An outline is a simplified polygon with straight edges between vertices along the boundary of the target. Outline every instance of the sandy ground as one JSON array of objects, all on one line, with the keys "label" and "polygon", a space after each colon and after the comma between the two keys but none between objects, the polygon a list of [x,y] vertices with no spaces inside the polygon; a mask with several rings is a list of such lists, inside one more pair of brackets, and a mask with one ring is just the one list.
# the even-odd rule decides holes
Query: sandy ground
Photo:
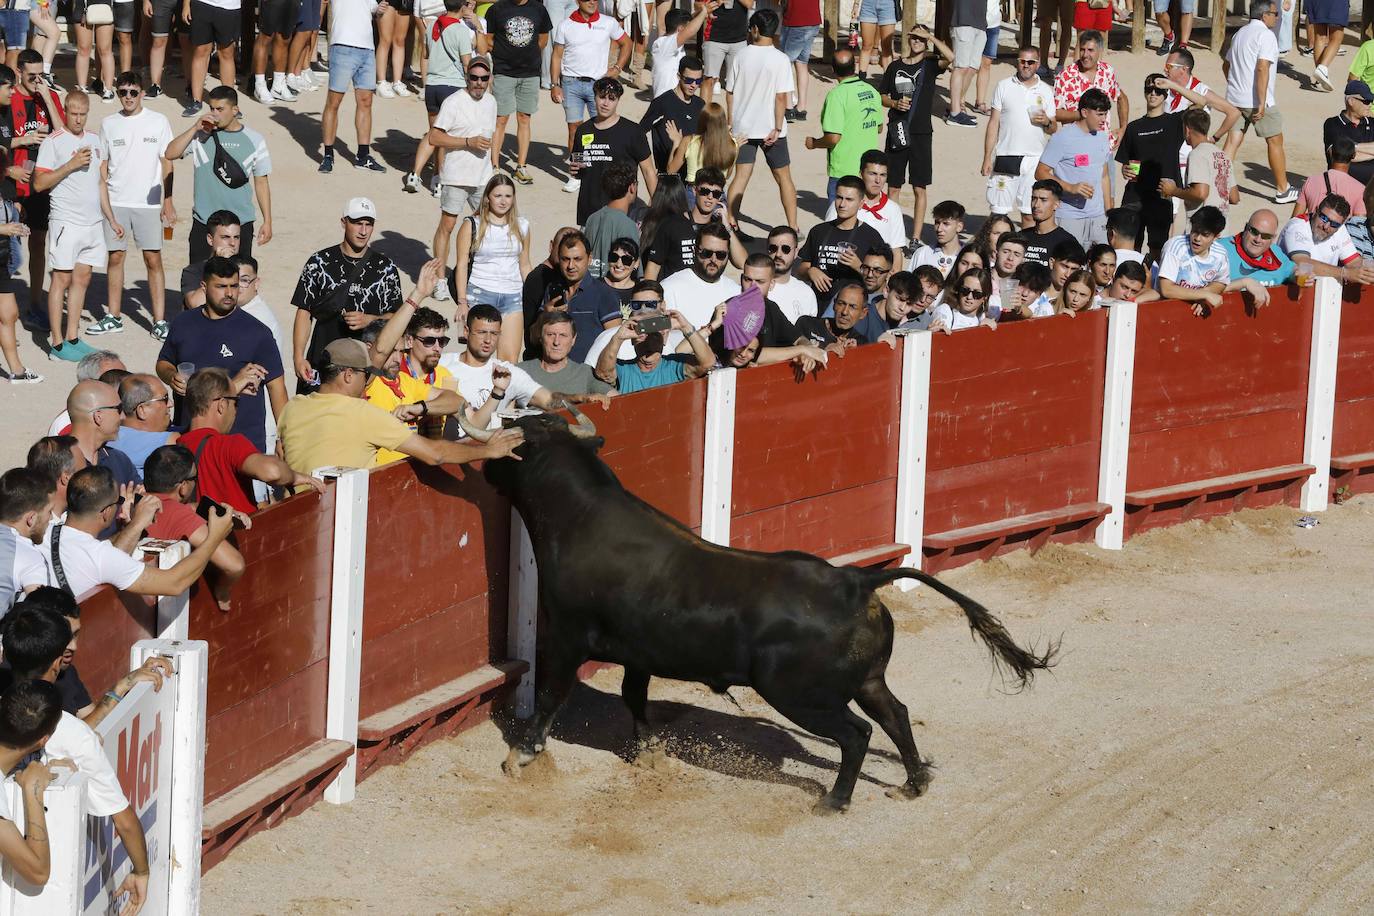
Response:
[{"label": "sandy ground", "polygon": [[[268,109],[244,95],[241,106],[248,124],[265,135],[273,155],[274,240],[254,252],[261,262],[262,292],[289,333],[293,310],[288,303],[307,255],[339,238],[338,216],[348,196],[371,195],[381,211],[376,243],[412,278],[427,256],[438,213],[437,202],[426,194],[412,195],[400,191],[400,178],[413,158],[415,139],[424,129],[423,105],[415,99],[376,100],[374,111],[375,150],[392,170],[383,176],[351,169],[349,153],[341,154],[333,176],[318,176],[319,116],[326,92],[306,93],[298,103]],[[0,443],[0,468],[22,462],[24,453],[63,406],[74,377],[74,364],[48,360],[37,336],[21,334],[21,355],[29,367],[49,378],[42,386],[0,386],[0,414],[15,433]],[[519,190],[519,211],[530,219],[537,259],[543,256],[553,231],[573,218],[574,196],[563,193],[560,158],[566,138],[561,111],[544,96],[535,117],[531,158],[536,184]],[[977,173],[984,129],[952,127],[936,121],[936,182],[930,191],[930,205],[946,197],[964,201],[973,215],[966,228],[975,231],[985,210],[984,181]],[[1320,169],[1320,124],[1344,104],[1338,94],[1313,94],[1285,67],[1277,88],[1287,127],[1288,168],[1294,178]],[[822,219],[824,207],[825,154],[803,148],[803,136],[818,133],[822,96],[828,84],[812,81],[809,122],[788,127],[803,231]],[[159,345],[148,336],[147,290],[141,263],[131,257],[127,274],[137,308],[126,296],[126,314],[134,316],[125,333],[89,340],[122,353],[131,367],[151,370]],[[1251,137],[1242,148],[1240,171],[1245,193],[1234,224],[1273,195],[1262,143]],[[745,197],[745,231],[755,234],[782,221],[782,210],[772,177],[759,168]],[[186,239],[191,217],[190,164],[179,164],[175,200],[179,213],[177,236],[164,251],[169,286],[175,287],[186,260]],[[1119,49],[1109,55],[1130,95],[1134,112],[1144,111],[1140,87],[1146,74],[1158,70],[1161,61],[1151,52],[1135,56]],[[1198,76],[1215,88],[1224,88],[1219,61],[1198,47]],[[163,97],[148,104],[169,116],[175,133],[190,125],[179,116],[180,102]],[[339,138],[353,150],[352,100],[344,101]],[[638,118],[648,101],[648,92],[626,94],[621,112]],[[92,130],[115,107],[97,101],[91,118]],[[1342,80],[1353,50],[1333,66],[1333,79]],[[98,278],[91,298],[98,308],[104,301],[104,278]],[[1011,73],[1009,62],[994,67],[993,82]],[[1310,72],[1310,58],[1289,57],[1305,73]],[[169,295],[172,311],[179,309],[177,294]],[[1119,31],[1114,39],[1118,44],[1129,37]],[[60,69],[58,78],[69,79],[69,71]],[[1004,28],[1003,42],[1015,40]],[[910,190],[902,200],[910,208]]]},{"label": "sandy ground", "polygon": [[279,828],[251,839],[204,880],[206,913],[536,913],[681,911],[691,907],[732,912],[1358,912],[1374,906],[1369,748],[1374,722],[1367,700],[1374,668],[1374,639],[1367,624],[1368,568],[1349,561],[1374,549],[1374,499],[1363,498],[1328,511],[1314,530],[1294,527],[1297,511],[1273,508],[1151,532],[1115,554],[1087,546],[1048,548],[1033,558],[1023,552],[951,572],[945,580],[988,603],[1023,643],[1063,636],[1062,663],[1024,695],[1006,695],[956,609],[928,591],[884,592],[899,630],[888,682],[910,708],[918,745],[939,767],[928,795],[912,802],[888,799],[883,791],[904,778],[892,745],[877,732],[849,813],[828,819],[809,814],[810,803],[835,776],[837,749],[784,723],[748,690],[735,690],[744,712],[697,686],[653,681],[649,716],[668,738],[671,758],[663,770],[643,770],[625,762],[631,721],[618,697],[619,671],[603,671],[574,693],[549,743],[554,765],[517,783],[500,774],[506,744],[494,723],[430,747],[365,782],[349,807],[318,806]]}]

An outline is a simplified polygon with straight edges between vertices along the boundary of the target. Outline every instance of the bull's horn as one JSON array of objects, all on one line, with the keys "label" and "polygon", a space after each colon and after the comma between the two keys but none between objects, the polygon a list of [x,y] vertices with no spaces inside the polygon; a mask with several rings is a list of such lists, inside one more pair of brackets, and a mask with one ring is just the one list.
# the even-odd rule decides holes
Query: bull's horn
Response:
[{"label": "bull's horn", "polygon": [[569,400],[564,399],[561,404],[576,418],[576,425],[569,428],[571,433],[579,439],[587,439],[594,438],[597,434],[594,423]]},{"label": "bull's horn", "polygon": [[466,435],[476,441],[486,443],[494,435],[494,431],[481,429],[477,427],[469,421],[466,415],[468,404],[464,401],[455,415],[460,427]]}]

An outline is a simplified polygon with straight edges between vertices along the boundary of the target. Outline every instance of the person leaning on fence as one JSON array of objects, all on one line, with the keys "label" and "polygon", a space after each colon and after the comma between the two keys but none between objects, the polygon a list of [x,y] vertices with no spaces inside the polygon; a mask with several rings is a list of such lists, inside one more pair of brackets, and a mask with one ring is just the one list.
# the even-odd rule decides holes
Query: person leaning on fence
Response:
[{"label": "person leaning on fence", "polygon": [[9,792],[0,792],[0,858],[23,880],[38,887],[45,885],[50,875],[50,853],[43,795],[54,774],[48,765],[31,757],[49,741],[63,714],[59,696],[52,684],[40,681],[16,681],[0,694],[0,772],[9,773],[28,761],[15,778],[22,791],[24,826],[22,835],[9,808]]},{"label": "person leaning on fence", "polygon": [[[109,818],[132,864],[132,870],[116,891],[116,896],[130,895],[125,913],[136,914],[146,902],[150,869],[144,829],[137,813],[125,796],[114,768],[105,752],[100,736],[86,723],[63,710],[55,728],[43,747],[44,760],[50,764],[59,759],[70,760],[85,778],[84,795],[88,817]],[[61,668],[62,657],[73,635],[65,617],[46,608],[25,602],[4,619],[0,644],[17,682],[34,679],[53,684]]]},{"label": "person leaning on fence", "polygon": [[[228,511],[212,513],[206,541],[171,568],[164,569],[145,563],[110,541],[98,539],[97,534],[113,524],[123,501],[111,471],[102,467],[89,467],[73,475],[68,487],[68,514],[65,523],[50,525],[42,547],[51,580],[77,598],[104,584],[138,595],[177,595],[187,590],[200,577],[215,549],[230,533],[233,520]],[[162,505],[156,498],[144,496],[132,509],[129,528],[138,533],[155,519]]]},{"label": "person leaning on fence", "polygon": [[39,547],[52,517],[49,480],[37,471],[22,467],[8,470],[0,478],[0,617],[7,613],[17,598],[48,583],[48,572]]},{"label": "person leaning on fence", "polygon": [[1194,314],[1204,316],[1222,303],[1221,295],[1230,284],[1229,260],[1218,239],[1225,228],[1225,216],[1216,207],[1202,206],[1191,215],[1187,233],[1174,237],[1165,244],[1158,267],[1156,287],[1161,297],[1191,303]]},{"label": "person leaning on fence", "polygon": [[1362,260],[1344,225],[1351,215],[1350,204],[1336,193],[1325,197],[1311,213],[1290,219],[1279,238],[1280,246],[1293,261],[1298,272],[1318,276],[1334,277],[1344,282],[1374,283],[1374,267]]},{"label": "person leaning on fence", "polygon": [[[569,359],[576,342],[577,331],[571,316],[561,311],[543,313],[535,324],[533,332],[540,340],[542,345],[539,357],[526,360],[516,365],[538,384],[548,391],[558,391],[573,395],[614,394],[614,388],[596,377],[590,365]],[[614,333],[613,329],[602,332],[608,338]]]},{"label": "person leaning on fence", "polygon": [[[604,382],[615,385],[620,394],[628,394],[703,376],[715,366],[716,357],[707,344],[707,338],[723,325],[724,303],[717,305],[712,318],[702,328],[696,328],[678,311],[665,308],[662,287],[655,281],[645,280],[636,285],[631,302],[647,304],[649,308],[619,325],[598,358],[594,374]],[[648,314],[660,310],[668,317],[671,329],[680,332],[691,349],[691,354],[664,353],[665,333],[661,331],[641,332],[637,323]],[[633,342],[634,359],[618,359],[621,345],[625,341]]]}]

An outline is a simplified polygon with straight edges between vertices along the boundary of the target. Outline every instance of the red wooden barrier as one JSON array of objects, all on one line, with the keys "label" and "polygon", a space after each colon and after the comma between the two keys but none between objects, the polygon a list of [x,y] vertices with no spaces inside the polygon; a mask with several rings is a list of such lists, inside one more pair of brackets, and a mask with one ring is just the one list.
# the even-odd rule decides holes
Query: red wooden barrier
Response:
[{"label": "red wooden barrier", "polygon": [[627,490],[694,530],[700,530],[706,392],[708,384],[704,378],[615,398],[608,412],[592,404],[585,409],[606,443],[598,454],[611,467]]},{"label": "red wooden barrier", "polygon": [[1108,313],[1097,311],[1071,318],[1061,317],[1014,323],[995,329],[975,329],[933,338],[924,545],[927,569],[932,571],[1024,546],[1036,549],[1048,540],[1073,541],[1089,538],[1108,507],[1097,500]]},{"label": "red wooden barrier", "polygon": [[1374,491],[1374,293],[1363,287],[1350,287],[1342,309],[1332,452],[1332,489],[1339,500],[1357,493]]},{"label": "red wooden barrier", "polygon": [[1311,339],[1312,291],[1295,300],[1277,290],[1269,307],[1248,312],[1239,294],[1227,296],[1225,305],[1201,320],[1180,302],[1160,302],[1141,306],[1138,323],[1126,503],[1126,533],[1246,507],[1296,501],[1302,482],[1314,469],[1302,463]]},{"label": "red wooden barrier", "polygon": [[769,551],[796,549],[830,557],[894,542],[901,356],[883,343],[851,350],[843,359],[831,357],[829,369],[798,383],[789,364],[744,370],[737,378],[730,541],[733,547]]},{"label": "red wooden barrier", "polygon": [[458,730],[488,712],[493,694],[519,672],[506,662],[510,507],[484,480],[479,468],[435,468],[399,461],[370,474],[360,702],[359,779],[428,742]]},{"label": "red wooden barrier", "polygon": [[248,570],[235,589],[233,610],[221,613],[205,589],[198,589],[191,602],[190,637],[209,642],[205,828],[207,868],[250,833],[310,804],[351,750],[351,743],[324,741],[327,685],[334,508],[332,490],[323,495],[299,496],[255,514],[253,528],[236,536]]},{"label": "red wooden barrier", "polygon": [[98,698],[128,672],[130,649],[136,641],[157,637],[157,614],[154,599],[118,592],[113,587],[103,586],[82,596],[80,600],[81,622],[75,665],[93,698]]}]

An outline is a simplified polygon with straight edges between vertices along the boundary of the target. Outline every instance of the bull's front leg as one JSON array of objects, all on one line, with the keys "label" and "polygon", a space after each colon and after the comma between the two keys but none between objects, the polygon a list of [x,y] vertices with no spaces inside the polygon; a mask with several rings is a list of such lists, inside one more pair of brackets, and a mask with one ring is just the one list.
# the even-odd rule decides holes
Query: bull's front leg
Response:
[{"label": "bull's front leg", "polygon": [[622,697],[632,715],[634,728],[634,765],[653,769],[662,767],[666,762],[662,742],[652,730],[647,718],[647,698],[650,675],[642,670],[625,667],[622,683]]},{"label": "bull's front leg", "polygon": [[577,670],[588,657],[584,651],[557,650],[550,648],[544,661],[544,668],[536,696],[536,708],[525,734],[510,751],[502,766],[503,771],[509,776],[518,776],[520,769],[535,760],[544,750],[553,722],[575,683]]}]

